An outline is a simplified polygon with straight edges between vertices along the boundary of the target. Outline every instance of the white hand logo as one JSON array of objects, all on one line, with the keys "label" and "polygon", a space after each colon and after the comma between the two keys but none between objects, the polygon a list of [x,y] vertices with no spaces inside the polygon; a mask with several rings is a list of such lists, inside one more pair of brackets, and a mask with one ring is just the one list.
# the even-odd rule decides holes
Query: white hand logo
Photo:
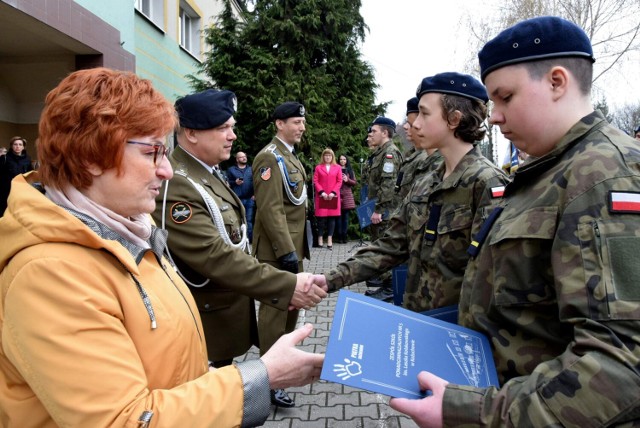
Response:
[{"label": "white hand logo", "polygon": [[362,374],[361,366],[358,362],[352,361],[348,359],[344,359],[346,364],[334,364],[334,369],[333,371],[337,373],[337,376],[343,380],[345,380],[358,375]]}]

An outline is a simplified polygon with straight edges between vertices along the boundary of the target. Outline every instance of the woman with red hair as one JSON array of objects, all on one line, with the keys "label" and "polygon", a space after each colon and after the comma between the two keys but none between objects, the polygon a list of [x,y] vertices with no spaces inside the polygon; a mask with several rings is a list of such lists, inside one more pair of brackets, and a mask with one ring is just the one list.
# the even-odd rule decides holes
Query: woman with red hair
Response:
[{"label": "woman with red hair", "polygon": [[109,426],[151,426],[228,427],[261,425],[270,413],[270,388],[301,386],[319,377],[323,356],[296,350],[294,345],[310,334],[310,324],[282,338],[262,358],[210,371],[199,312],[189,290],[163,256],[167,232],[154,227],[149,219],[162,183],[174,175],[166,154],[165,137],[177,125],[173,106],[145,80],[128,73],[99,68],[72,73],[48,94],[39,125],[39,170],[16,178],[6,214],[0,220],[0,235],[6,240],[0,251],[0,427]]}]

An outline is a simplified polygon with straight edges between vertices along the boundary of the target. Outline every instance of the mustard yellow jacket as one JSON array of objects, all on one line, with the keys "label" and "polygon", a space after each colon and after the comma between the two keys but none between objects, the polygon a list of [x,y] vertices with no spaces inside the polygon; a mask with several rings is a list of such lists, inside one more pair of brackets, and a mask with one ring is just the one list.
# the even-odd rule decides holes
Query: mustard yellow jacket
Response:
[{"label": "mustard yellow jacket", "polygon": [[[266,370],[259,360],[209,372],[201,323],[195,303],[187,288],[165,259],[158,257],[165,243],[161,231],[155,228],[151,241],[155,251],[142,249],[124,240],[93,219],[57,206],[30,183],[37,181],[37,172],[14,179],[8,210],[0,220],[0,233],[3,243],[0,247],[0,426],[5,427],[138,427],[140,418],[151,415],[149,427],[225,427],[250,426],[262,423],[269,413],[269,390]],[[259,410],[248,411],[248,402],[263,404]]]}]

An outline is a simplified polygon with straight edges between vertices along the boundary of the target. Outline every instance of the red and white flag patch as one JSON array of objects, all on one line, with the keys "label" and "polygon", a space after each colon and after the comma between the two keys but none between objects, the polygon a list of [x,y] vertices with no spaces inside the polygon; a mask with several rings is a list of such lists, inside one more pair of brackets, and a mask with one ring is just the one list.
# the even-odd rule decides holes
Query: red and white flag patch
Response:
[{"label": "red and white flag patch", "polygon": [[636,213],[640,213],[640,193],[630,192],[621,192],[611,191],[609,195],[609,208],[610,212],[619,212]]},{"label": "red and white flag patch", "polygon": [[387,154],[385,155],[386,159],[393,159],[393,155],[391,154]]},{"label": "red and white flag patch", "polygon": [[271,168],[261,168],[260,171],[260,176],[263,181],[268,181],[271,177]]},{"label": "red and white flag patch", "polygon": [[505,186],[498,186],[496,187],[492,187],[491,189],[491,193],[493,198],[499,198],[503,197],[505,188]]}]

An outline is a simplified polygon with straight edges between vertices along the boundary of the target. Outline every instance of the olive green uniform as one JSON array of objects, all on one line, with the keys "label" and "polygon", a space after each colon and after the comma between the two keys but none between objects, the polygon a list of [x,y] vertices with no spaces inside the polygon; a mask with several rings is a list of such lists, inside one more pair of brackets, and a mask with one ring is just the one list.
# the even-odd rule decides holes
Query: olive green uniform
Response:
[{"label": "olive green uniform", "polygon": [[[159,226],[164,224],[169,233],[168,242],[169,254],[188,282],[199,285],[208,279],[208,283],[201,287],[190,286],[200,312],[210,361],[226,360],[244,354],[253,344],[257,345],[257,329],[253,297],[285,314],[296,286],[296,276],[260,263],[245,250],[235,248],[224,242],[223,235],[214,223],[203,198],[187,177],[199,184],[213,200],[219,209],[223,220],[225,230],[234,245],[242,238],[241,225],[245,224],[243,204],[227,185],[181,148],[177,147],[169,158],[175,173],[169,182],[164,181],[153,217]],[[164,193],[167,185],[166,204],[163,204]]]},{"label": "olive green uniform", "polygon": [[[403,305],[408,309],[419,312],[440,307],[457,304],[465,267],[469,257],[467,249],[471,242],[472,232],[476,231],[490,209],[500,197],[502,188],[508,180],[504,173],[485,158],[478,148],[476,146],[464,156],[450,175],[443,180],[445,164],[437,153],[431,156],[431,164],[424,163],[417,173],[417,179],[398,211],[390,220],[390,226],[382,237],[370,246],[361,250],[348,260],[340,264],[325,276],[331,290],[355,283],[396,266],[408,260],[407,280]],[[439,213],[430,226],[431,214]],[[437,211],[432,208],[437,205],[442,208]]]},{"label": "olive green uniform", "polygon": [[480,247],[479,256],[470,262],[463,284],[459,309],[459,323],[488,334],[492,345],[501,388],[475,388],[448,384],[445,392],[443,406],[444,426],[581,426],[638,426],[640,422],[640,277],[640,149],[637,142],[606,122],[602,114],[595,112],[577,122],[549,154],[522,165],[515,173],[512,183],[506,186],[502,208]]},{"label": "olive green uniform", "polygon": [[[253,165],[253,176],[256,205],[256,217],[254,225],[253,248],[254,255],[261,261],[277,267],[279,266],[278,258],[295,251],[299,261],[299,271],[303,270],[302,257],[311,258],[305,231],[306,221],[306,200],[297,205],[292,202],[284,186],[287,186],[292,198],[301,200],[306,197],[306,174],[300,161],[278,138],[274,139],[256,155]],[[297,322],[298,310],[284,312],[265,305],[260,305],[258,319],[258,328],[260,339],[260,348],[262,353],[266,352],[280,336],[293,330]],[[275,156],[280,156],[288,174],[288,180],[282,174]]]}]

